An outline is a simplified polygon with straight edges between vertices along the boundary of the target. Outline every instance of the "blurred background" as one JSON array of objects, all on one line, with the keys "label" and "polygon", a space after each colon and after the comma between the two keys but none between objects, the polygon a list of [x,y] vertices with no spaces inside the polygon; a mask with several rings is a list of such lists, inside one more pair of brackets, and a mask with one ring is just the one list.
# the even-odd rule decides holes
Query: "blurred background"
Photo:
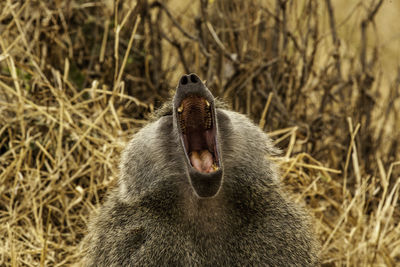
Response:
[{"label": "blurred background", "polygon": [[280,165],[283,183],[295,200],[305,206],[313,216],[316,232],[321,243],[321,261],[324,266],[395,266],[400,264],[400,211],[399,207],[400,157],[400,1],[290,0],[198,0],[194,1],[108,0],[99,1],[61,0],[48,1],[30,0],[25,1],[3,0],[0,4],[0,266],[64,266],[78,264],[81,258],[80,242],[85,234],[89,216],[103,202],[107,189],[116,185],[120,153],[128,139],[149,120],[153,111],[171,98],[180,75],[195,72],[204,80],[213,93],[235,110],[248,115],[254,122],[271,135],[275,143],[283,152],[281,156],[272,159]]}]

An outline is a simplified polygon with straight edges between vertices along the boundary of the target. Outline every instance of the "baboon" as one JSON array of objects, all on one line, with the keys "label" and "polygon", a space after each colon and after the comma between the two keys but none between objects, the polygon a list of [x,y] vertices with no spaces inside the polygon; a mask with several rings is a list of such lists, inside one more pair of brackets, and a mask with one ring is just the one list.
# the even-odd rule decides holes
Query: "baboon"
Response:
[{"label": "baboon", "polygon": [[309,218],[303,210],[288,200],[281,188],[276,168],[267,156],[277,153],[269,137],[245,116],[223,108],[196,74],[181,76],[173,100],[158,112],[157,118],[139,131],[125,148],[120,165],[121,176],[116,187],[109,195],[104,205],[90,223],[89,232],[85,240],[86,266],[316,266],[318,262],[317,251],[318,247],[312,233]]}]

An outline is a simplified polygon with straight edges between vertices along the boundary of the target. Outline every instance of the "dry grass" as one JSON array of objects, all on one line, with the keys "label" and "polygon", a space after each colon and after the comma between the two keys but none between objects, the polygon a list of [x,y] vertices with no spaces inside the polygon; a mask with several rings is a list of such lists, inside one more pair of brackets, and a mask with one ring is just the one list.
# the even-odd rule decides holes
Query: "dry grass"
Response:
[{"label": "dry grass", "polygon": [[[234,109],[247,114],[274,137],[276,144],[286,152],[279,158],[274,158],[282,167],[282,179],[297,201],[304,203],[314,216],[316,231],[322,244],[321,259],[324,266],[394,266],[400,264],[400,214],[399,210],[400,174],[400,69],[397,64],[386,60],[399,58],[397,50],[389,49],[391,43],[380,44],[381,29],[376,21],[382,9],[396,8],[397,2],[361,1],[348,10],[333,1],[257,1],[223,0],[188,2],[175,0],[168,3],[147,1],[112,1],[86,2],[77,0],[61,1],[6,1],[0,4],[0,266],[62,266],[80,262],[79,243],[84,235],[89,214],[101,203],[106,191],[117,180],[119,155],[125,143],[148,119],[152,111],[167,99],[179,76],[185,72],[195,72],[205,79],[215,95],[225,99]],[[388,72],[385,66],[394,64],[398,70]],[[395,34],[389,40],[399,40]],[[390,57],[385,51],[395,53]]]}]

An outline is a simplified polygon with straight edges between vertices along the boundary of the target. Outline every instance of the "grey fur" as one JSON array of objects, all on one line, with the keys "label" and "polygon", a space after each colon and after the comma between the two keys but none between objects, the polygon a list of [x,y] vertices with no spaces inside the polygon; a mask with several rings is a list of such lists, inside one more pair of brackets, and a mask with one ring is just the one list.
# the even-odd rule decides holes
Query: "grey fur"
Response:
[{"label": "grey fur", "polygon": [[223,186],[215,197],[202,199],[197,197],[190,185],[182,148],[173,124],[172,105],[165,105],[158,118],[139,131],[130,142],[124,151],[120,167],[121,171],[118,187],[109,194],[107,201],[90,223],[88,235],[85,240],[85,246],[87,250],[86,265],[93,266],[314,266],[318,264],[317,251],[318,247],[313,236],[308,216],[303,210],[288,200],[280,185],[275,165],[265,157],[277,153],[269,137],[243,115],[219,107],[217,102],[217,118],[224,172]]}]

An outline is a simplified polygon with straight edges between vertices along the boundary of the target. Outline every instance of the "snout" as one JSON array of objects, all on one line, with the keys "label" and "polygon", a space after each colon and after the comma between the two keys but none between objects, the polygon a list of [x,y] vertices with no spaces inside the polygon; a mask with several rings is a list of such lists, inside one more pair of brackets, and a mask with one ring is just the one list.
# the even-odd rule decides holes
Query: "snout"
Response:
[{"label": "snout", "polygon": [[183,75],[180,79],[177,87],[176,92],[174,99],[174,106],[179,107],[183,99],[187,98],[189,96],[196,96],[201,97],[207,100],[210,104],[214,104],[214,98],[210,91],[209,90],[200,79],[197,75],[192,73],[192,74],[187,75]]},{"label": "snout", "polygon": [[184,153],[188,170],[190,183],[196,194],[200,197],[212,197],[216,195],[221,187],[223,171],[219,145],[218,140],[218,128],[214,103],[214,97],[197,75],[193,74],[181,76],[178,84],[174,98],[174,105],[173,109],[175,126],[179,136]]}]

